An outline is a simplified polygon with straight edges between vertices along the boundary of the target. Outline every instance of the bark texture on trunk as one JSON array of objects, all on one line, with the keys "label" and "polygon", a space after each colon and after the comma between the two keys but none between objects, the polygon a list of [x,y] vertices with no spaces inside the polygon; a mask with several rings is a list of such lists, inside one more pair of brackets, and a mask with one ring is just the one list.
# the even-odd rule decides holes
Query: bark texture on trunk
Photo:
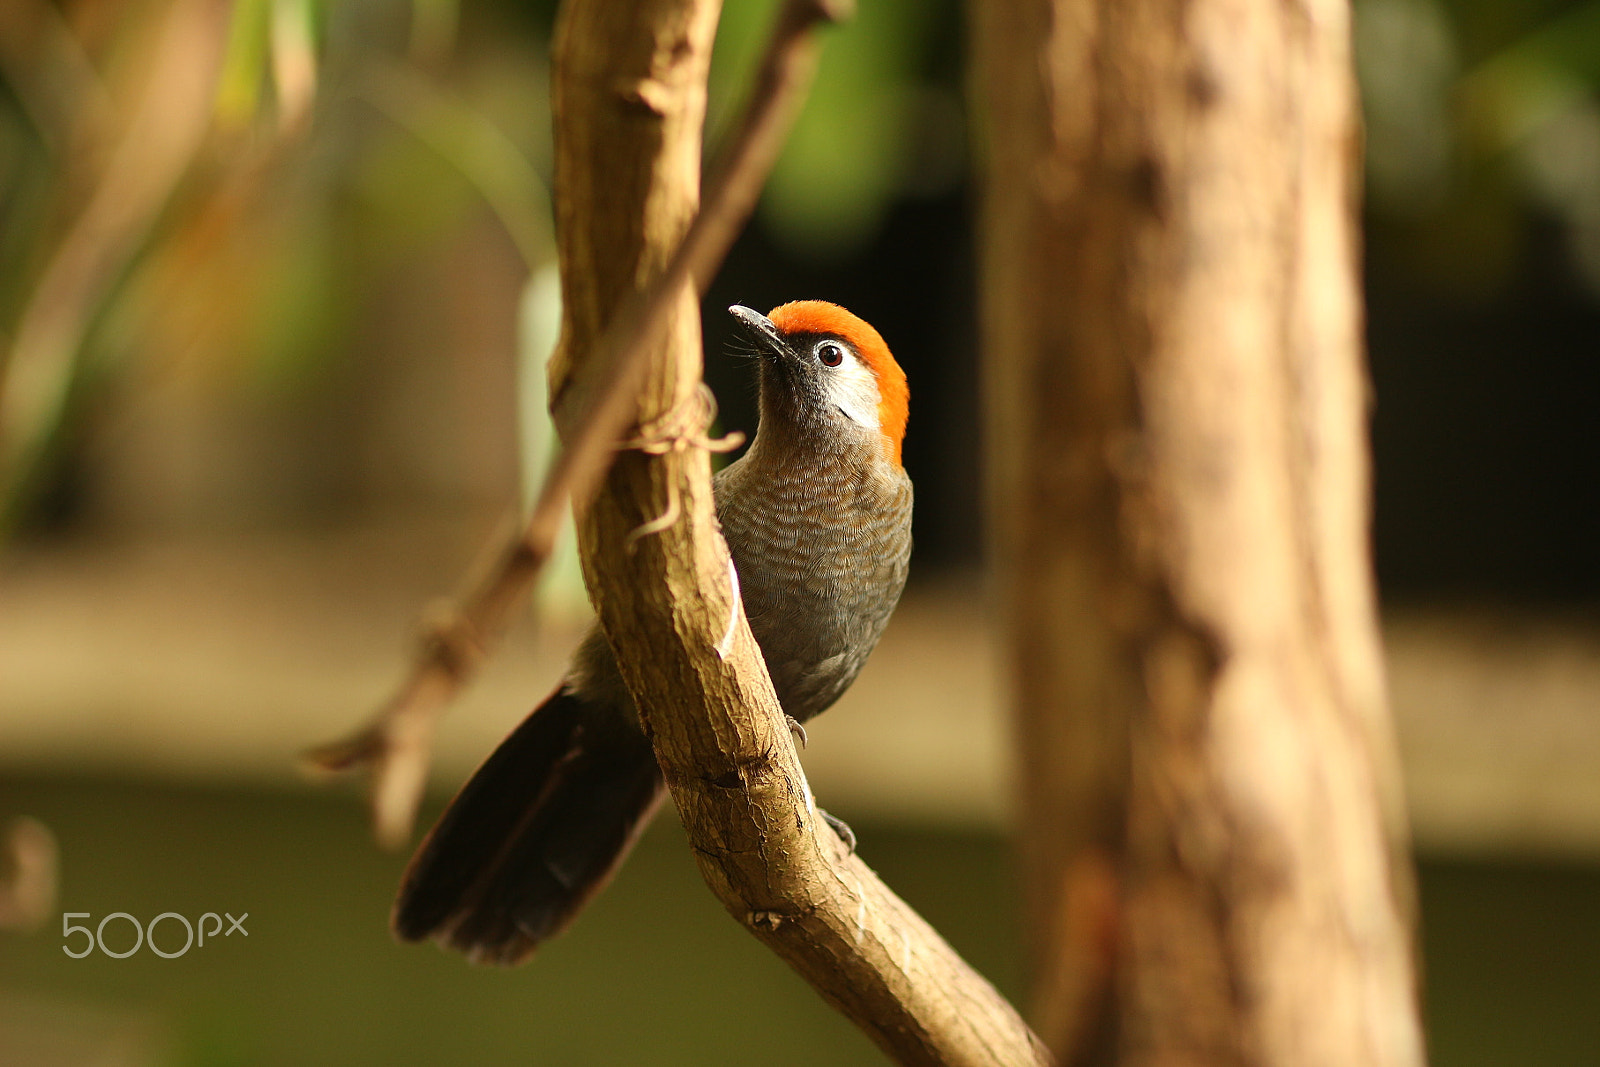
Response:
[{"label": "bark texture on trunk", "polygon": [[1036,945],[1036,1025],[1063,1062],[1415,1066],[1423,1059],[1412,972],[1409,895],[1394,750],[1385,698],[1368,547],[1368,468],[1356,242],[1358,135],[1346,0],[973,0],[977,102],[986,140],[983,254],[986,404],[994,539],[1008,624],[1019,744],[1024,861]]}]

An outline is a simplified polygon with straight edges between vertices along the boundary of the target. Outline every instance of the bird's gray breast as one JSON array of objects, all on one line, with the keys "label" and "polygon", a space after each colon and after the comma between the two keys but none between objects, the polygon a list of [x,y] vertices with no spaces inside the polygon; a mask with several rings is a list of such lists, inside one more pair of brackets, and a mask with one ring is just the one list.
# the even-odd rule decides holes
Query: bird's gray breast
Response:
[{"label": "bird's gray breast", "polygon": [[791,471],[750,470],[747,457],[719,473],[716,483],[718,515],[738,571],[746,613],[786,713],[805,721],[830,706],[854,680],[883,631],[905,584],[910,550],[911,486],[903,471],[826,465]]}]

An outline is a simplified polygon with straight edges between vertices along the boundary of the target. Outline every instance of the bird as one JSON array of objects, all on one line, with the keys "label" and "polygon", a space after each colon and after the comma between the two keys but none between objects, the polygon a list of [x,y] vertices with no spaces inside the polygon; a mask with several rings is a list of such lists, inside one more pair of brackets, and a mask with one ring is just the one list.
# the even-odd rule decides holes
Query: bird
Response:
[{"label": "bird", "polygon": [[[713,478],[716,513],[737,573],[745,613],[785,714],[803,742],[803,723],[833,705],[854,681],[883,632],[905,585],[911,551],[912,486],[900,460],[910,399],[905,375],[876,328],[840,306],[818,299],[785,303],[765,315],[740,304],[728,309],[753,346],[759,367],[759,421],[750,448]],[[556,691],[518,726],[469,779],[416,851],[404,875],[391,916],[392,931],[403,941],[434,940],[480,963],[515,965],[568,925],[614,873],[665,796],[663,778],[609,644],[596,625],[579,645]],[[821,812],[853,849],[848,827]]]}]

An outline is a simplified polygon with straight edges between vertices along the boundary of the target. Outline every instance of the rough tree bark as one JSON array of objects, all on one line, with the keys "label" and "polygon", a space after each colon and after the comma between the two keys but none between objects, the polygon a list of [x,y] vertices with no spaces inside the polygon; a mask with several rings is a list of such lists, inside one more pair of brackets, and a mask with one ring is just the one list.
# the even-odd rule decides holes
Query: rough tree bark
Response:
[{"label": "rough tree bark", "polygon": [[1022,773],[1023,847],[1036,945],[1036,1024],[1063,1063],[1413,1065],[1422,1062],[1407,918],[1409,893],[1367,546],[1368,488],[1355,223],[1358,146],[1346,0],[973,0],[977,102],[987,130],[983,263],[987,410],[994,538],[1008,620]]},{"label": "rough tree bark", "polygon": [[[1045,1063],[1044,1051],[1009,1006],[825,827],[822,834],[783,716],[739,605],[725,545],[716,524],[703,434],[708,414],[699,400],[700,342],[696,296],[688,286],[645,376],[639,406],[640,441],[661,447],[621,452],[602,490],[579,520],[586,581],[663,769],[704,876],[729,911],[901,1063],[1011,1065]],[[716,0],[647,0],[635,5],[569,0],[563,6],[554,47],[555,185],[564,310],[562,338],[550,372],[558,426],[576,370],[594,357],[609,324],[660,275],[693,219],[699,191],[700,136],[710,47],[718,11]]]}]

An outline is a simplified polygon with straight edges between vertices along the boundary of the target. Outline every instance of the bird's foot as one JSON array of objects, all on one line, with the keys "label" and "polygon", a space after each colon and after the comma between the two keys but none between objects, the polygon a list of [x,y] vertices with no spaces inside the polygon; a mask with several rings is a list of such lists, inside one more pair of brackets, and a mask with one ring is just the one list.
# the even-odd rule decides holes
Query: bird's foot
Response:
[{"label": "bird's foot", "polygon": [[785,718],[793,738],[802,749],[807,748],[808,740],[807,732],[802,724],[792,716],[785,714]]},{"label": "bird's foot", "polygon": [[853,854],[857,847],[857,838],[850,826],[842,820],[820,808],[816,809],[818,816],[830,826],[847,847],[848,853]]}]

